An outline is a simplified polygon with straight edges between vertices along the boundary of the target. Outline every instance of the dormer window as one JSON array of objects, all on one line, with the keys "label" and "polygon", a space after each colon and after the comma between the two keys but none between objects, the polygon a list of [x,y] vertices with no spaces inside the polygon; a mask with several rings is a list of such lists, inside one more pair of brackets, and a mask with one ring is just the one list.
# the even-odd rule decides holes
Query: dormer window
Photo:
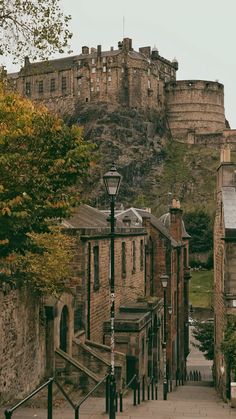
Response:
[{"label": "dormer window", "polygon": [[38,92],[39,94],[43,94],[44,89],[43,86],[43,80],[40,80],[38,83]]}]

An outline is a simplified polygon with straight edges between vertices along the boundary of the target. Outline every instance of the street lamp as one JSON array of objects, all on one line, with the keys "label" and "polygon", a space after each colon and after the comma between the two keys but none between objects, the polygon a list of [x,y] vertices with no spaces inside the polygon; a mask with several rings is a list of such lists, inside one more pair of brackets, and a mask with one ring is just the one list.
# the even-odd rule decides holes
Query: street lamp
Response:
[{"label": "street lamp", "polygon": [[110,263],[110,305],[111,303],[110,312],[110,331],[111,335],[110,342],[111,357],[110,364],[110,377],[109,400],[110,400],[109,407],[109,419],[115,419],[116,415],[116,408],[115,404],[116,398],[116,392],[115,369],[115,329],[114,325],[115,315],[115,271],[114,273],[115,266],[114,262],[115,258],[114,248],[115,236],[115,202],[119,189],[122,177],[117,171],[115,167],[113,166],[110,171],[103,176],[103,180],[105,185],[106,191],[110,199]]},{"label": "street lamp", "polygon": [[163,399],[166,400],[167,400],[168,385],[167,378],[167,363],[166,356],[167,336],[167,324],[166,320],[167,302],[166,294],[169,277],[166,274],[162,274],[164,275],[161,275],[161,279],[163,288],[164,296],[164,332],[163,351],[163,363],[164,371],[163,390]]}]

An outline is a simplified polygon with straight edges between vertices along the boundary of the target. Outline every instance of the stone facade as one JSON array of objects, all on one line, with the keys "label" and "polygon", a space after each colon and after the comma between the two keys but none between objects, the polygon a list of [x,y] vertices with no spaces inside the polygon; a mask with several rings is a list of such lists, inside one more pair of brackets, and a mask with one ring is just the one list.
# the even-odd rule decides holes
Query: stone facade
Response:
[{"label": "stone facade", "polygon": [[138,52],[132,49],[132,40],[126,37],[118,45],[118,49],[107,51],[102,51],[101,44],[94,48],[82,47],[82,53],[76,56],[39,63],[32,63],[26,58],[24,66],[19,73],[9,74],[9,82],[20,94],[27,97],[36,102],[42,102],[51,110],[62,115],[71,115],[76,107],[87,102],[103,102],[135,108],[146,108],[162,109],[164,105],[164,85],[166,81],[175,80],[178,64],[175,60],[171,62],[160,56],[158,50],[147,47],[139,48]]},{"label": "stone facade", "polygon": [[227,325],[228,317],[230,315],[236,316],[236,258],[236,218],[235,214],[236,200],[236,196],[235,175],[236,165],[230,162],[230,148],[222,149],[221,158],[221,163],[218,169],[217,176],[217,195],[216,212],[214,230],[214,306],[215,328],[215,380],[216,386],[221,395],[225,399],[230,397],[230,388],[231,374],[229,366],[221,350],[221,345]]},{"label": "stone facade", "polygon": [[0,368],[0,403],[12,399],[19,398],[33,390],[45,375],[46,371],[45,352],[46,354],[46,336],[45,329],[46,319],[43,305],[35,295],[29,293],[28,289],[9,289],[5,287],[0,289],[0,303],[1,307],[0,326],[0,357],[1,361]]}]

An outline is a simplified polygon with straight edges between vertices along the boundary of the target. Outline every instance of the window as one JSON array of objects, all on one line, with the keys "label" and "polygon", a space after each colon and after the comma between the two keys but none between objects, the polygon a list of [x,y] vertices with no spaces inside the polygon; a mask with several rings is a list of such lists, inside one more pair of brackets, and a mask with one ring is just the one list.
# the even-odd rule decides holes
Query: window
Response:
[{"label": "window", "polygon": [[50,79],[50,92],[54,92],[56,87],[55,80],[55,78],[51,78],[53,79]]},{"label": "window", "polygon": [[62,77],[61,84],[62,91],[65,91],[67,88],[67,78],[66,77]]},{"label": "window", "polygon": [[92,69],[92,73],[96,73],[96,68],[94,66]]},{"label": "window", "polygon": [[95,59],[93,57],[92,59],[92,65],[96,64],[95,63]]},{"label": "window", "polygon": [[106,66],[103,66],[103,71],[105,74],[106,70]]},{"label": "window", "polygon": [[124,68],[122,66],[121,72],[124,73]]},{"label": "window", "polygon": [[38,83],[38,93],[41,94],[43,93],[43,80],[40,80]]},{"label": "window", "polygon": [[81,94],[80,90],[79,92],[78,90],[78,96],[82,95]]},{"label": "window", "polygon": [[99,246],[94,246],[93,249],[94,268],[94,290],[98,290],[99,288],[100,283],[99,282]]},{"label": "window", "polygon": [[94,87],[92,85],[91,90],[91,92],[94,92]]},{"label": "window", "polygon": [[96,80],[98,84],[100,81],[100,79],[98,78]]},{"label": "window", "polygon": [[106,57],[103,57],[103,58],[102,62],[105,63],[106,63]]},{"label": "window", "polygon": [[109,68],[108,70],[109,74],[111,72],[111,68]]},{"label": "window", "polygon": [[111,82],[112,78],[111,76],[108,76],[108,81]]},{"label": "window", "polygon": [[132,243],[132,273],[135,273],[136,269],[136,245],[134,240]]},{"label": "window", "polygon": [[150,68],[148,68],[148,76],[150,76],[151,70],[150,72]]},{"label": "window", "polygon": [[30,82],[26,82],[25,90],[25,94],[28,96],[31,96],[31,83]]},{"label": "window", "polygon": [[122,242],[122,278],[125,278],[126,276],[126,243],[124,242]]},{"label": "window", "polygon": [[98,92],[100,91],[100,87],[98,85],[96,88],[97,93]]},{"label": "window", "polygon": [[81,78],[78,79],[78,84],[80,85],[82,82]]},{"label": "window", "polygon": [[151,83],[149,79],[148,81],[148,89],[152,88],[151,87]]},{"label": "window", "polygon": [[143,240],[140,240],[140,269],[142,272],[144,265],[144,244]]}]

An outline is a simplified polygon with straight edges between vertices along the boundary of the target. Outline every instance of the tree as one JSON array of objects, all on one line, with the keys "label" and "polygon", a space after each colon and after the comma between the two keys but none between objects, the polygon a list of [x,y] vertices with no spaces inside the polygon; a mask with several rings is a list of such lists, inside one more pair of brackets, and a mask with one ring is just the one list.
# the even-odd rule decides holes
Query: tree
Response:
[{"label": "tree", "polygon": [[206,252],[212,250],[213,244],[213,221],[211,216],[206,212],[202,210],[196,210],[194,211],[186,212],[184,216],[185,224],[186,228],[192,239],[190,241],[190,253]]},{"label": "tree", "polygon": [[[82,130],[76,126],[68,127],[57,117],[51,116],[45,107],[37,108],[29,101],[11,93],[7,94],[0,88],[0,208],[0,263],[1,279],[8,281],[29,278],[30,267],[33,255],[44,255],[45,251],[52,255],[54,251],[50,248],[48,237],[55,243],[55,248],[59,249],[56,237],[61,233],[53,231],[51,226],[55,221],[69,216],[72,206],[79,201],[78,187],[87,173],[90,163],[90,153],[91,147],[82,141]],[[39,239],[43,233],[44,240]],[[65,240],[65,248],[69,246]]]},{"label": "tree", "polygon": [[227,326],[224,334],[224,338],[221,347],[223,353],[226,359],[228,365],[235,375],[236,377],[236,317],[232,315],[228,317]]},{"label": "tree", "polygon": [[194,326],[193,333],[194,338],[199,342],[194,343],[194,346],[198,348],[200,351],[204,353],[205,358],[209,360],[213,360],[214,358],[214,323],[209,321],[205,321],[207,322],[196,322]]},{"label": "tree", "polygon": [[38,58],[45,59],[55,51],[62,53],[67,49],[69,41],[72,35],[68,28],[68,26],[71,16],[66,16],[60,11],[59,0],[0,0],[0,24],[1,30],[0,51],[0,55],[6,55],[11,54],[15,57],[16,61],[21,57],[26,55],[34,59]]}]

